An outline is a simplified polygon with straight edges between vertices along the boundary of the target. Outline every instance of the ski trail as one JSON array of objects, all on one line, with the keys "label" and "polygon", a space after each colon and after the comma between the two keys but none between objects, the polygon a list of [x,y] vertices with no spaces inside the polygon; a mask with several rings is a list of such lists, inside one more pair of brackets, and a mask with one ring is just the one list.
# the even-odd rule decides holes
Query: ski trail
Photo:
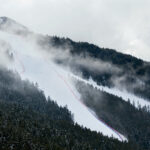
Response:
[{"label": "ski trail", "polygon": [[124,90],[125,91],[120,91],[119,89],[115,88],[110,88],[105,86],[97,85],[97,83],[91,79],[87,80],[75,75],[71,73],[70,72],[70,77],[71,77],[77,80],[85,83],[94,87],[95,88],[96,88],[101,91],[104,91],[110,94],[114,95],[118,97],[121,97],[122,99],[123,100],[128,101],[129,99],[132,105],[134,102],[135,106],[136,108],[137,106],[137,109],[140,103],[141,107],[148,106],[150,106],[150,102],[142,98],[136,96]]},{"label": "ski trail", "polygon": [[[123,143],[123,141],[128,141],[127,138],[126,138],[120,133],[109,125],[103,120],[94,113],[96,112],[94,112],[90,109],[88,107],[88,110],[92,113],[95,118],[97,118],[97,120],[98,120],[104,124],[106,126],[116,133]],[[87,106],[86,105],[86,107],[87,107]]]},{"label": "ski trail", "polygon": [[[63,82],[64,82],[68,89],[70,91],[77,101],[79,101],[87,110],[88,108],[88,110],[93,116],[94,117],[100,122],[102,123],[114,132],[119,138],[122,142],[127,140],[125,137],[116,130],[110,126],[106,123],[94,113],[93,114],[92,110],[87,107],[83,102],[75,93],[68,82],[65,78],[66,77],[64,77],[55,69],[51,67],[51,68]],[[44,62],[49,63],[47,61]]]},{"label": "ski trail", "polygon": [[[28,79],[39,84],[41,89],[45,89],[43,90],[47,93],[47,97],[50,93],[54,99],[57,100],[57,103],[62,106],[67,104],[68,105],[70,110],[75,114],[75,121],[82,126],[82,125],[94,131],[100,132],[110,137],[113,135],[113,137],[120,140],[122,142],[123,138],[120,138],[121,134],[119,134],[107,126],[95,116],[94,115],[91,110],[90,110],[81,102],[79,93],[77,91],[68,77],[61,68],[57,66],[53,63],[49,61],[49,64],[43,62],[44,58],[42,54],[37,51],[33,51],[36,53],[30,53],[35,49],[36,49],[34,45],[31,44],[27,41],[23,41],[23,39],[18,38],[8,34],[4,34],[4,39],[10,43],[14,52],[13,51],[15,58],[15,64],[14,68],[20,72],[22,78],[24,79]],[[128,140],[124,137],[125,141],[127,141]],[[49,65],[51,64],[52,66]]]},{"label": "ski trail", "polygon": [[[66,80],[64,76],[62,75],[55,69],[51,66],[50,65],[47,61],[45,61],[55,73],[65,84],[68,89],[71,93],[74,98],[79,102],[80,102],[80,104],[90,112],[93,116],[94,117],[100,122],[105,125],[105,126],[111,130],[118,136],[119,140],[123,142],[123,141],[127,141],[127,139],[121,134],[117,131],[107,124],[95,114],[88,108],[87,107],[82,101],[83,100],[79,100],[81,99],[76,95],[74,91],[67,80]],[[16,56],[16,60],[17,60],[21,67],[21,70],[23,70],[19,73],[24,74],[26,70],[24,65],[20,58],[19,57],[17,52],[14,52],[15,56]]]}]

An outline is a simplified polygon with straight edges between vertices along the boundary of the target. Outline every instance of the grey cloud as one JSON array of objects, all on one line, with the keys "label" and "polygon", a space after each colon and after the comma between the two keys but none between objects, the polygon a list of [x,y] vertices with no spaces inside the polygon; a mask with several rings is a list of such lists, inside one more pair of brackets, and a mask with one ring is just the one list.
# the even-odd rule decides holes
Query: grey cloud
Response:
[{"label": "grey cloud", "polygon": [[147,60],[150,60],[150,52],[149,50],[150,46],[149,42],[150,24],[149,18],[150,10],[150,1],[146,0],[98,0],[47,0],[8,0],[0,0],[0,15],[10,17],[18,21],[32,29],[32,30],[40,33],[44,33],[54,35],[69,37],[74,40],[81,41],[86,41],[94,43],[104,47],[114,48],[125,53],[128,53]]},{"label": "grey cloud", "polygon": [[4,41],[0,39],[0,67],[7,66],[9,64],[10,64],[11,61],[13,57],[10,50],[11,50],[11,48],[9,44]]}]

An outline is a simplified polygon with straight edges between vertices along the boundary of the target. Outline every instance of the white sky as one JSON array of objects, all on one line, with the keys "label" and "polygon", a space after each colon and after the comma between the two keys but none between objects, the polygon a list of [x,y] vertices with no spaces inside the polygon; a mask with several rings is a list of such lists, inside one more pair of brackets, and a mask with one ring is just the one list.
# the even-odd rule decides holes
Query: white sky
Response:
[{"label": "white sky", "polygon": [[116,49],[122,52],[131,54],[144,59],[150,61],[150,1],[148,0],[0,0],[0,16],[6,16],[16,20],[36,32],[52,35],[56,35],[60,36],[69,37],[77,41],[87,41],[98,45],[102,47],[107,47]]}]

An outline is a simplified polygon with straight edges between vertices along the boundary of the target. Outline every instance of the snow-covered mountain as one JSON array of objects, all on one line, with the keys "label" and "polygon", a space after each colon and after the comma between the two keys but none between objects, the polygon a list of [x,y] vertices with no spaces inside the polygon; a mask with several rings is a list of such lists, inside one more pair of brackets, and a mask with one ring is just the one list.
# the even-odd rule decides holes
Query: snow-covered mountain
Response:
[{"label": "snow-covered mountain", "polygon": [[[97,90],[102,91],[115,96],[119,98],[121,97],[121,104],[123,100],[128,106],[128,100],[130,100],[132,109],[137,108],[134,112],[138,112],[139,104],[143,107],[145,106],[150,107],[150,102],[143,98],[133,92],[129,93],[125,88],[120,88],[121,82],[119,82],[125,80],[121,78],[122,73],[124,72],[122,68],[107,61],[99,60],[98,58],[94,58],[92,55],[87,57],[82,54],[75,54],[70,52],[71,46],[70,47],[71,40],[68,40],[61,48],[59,39],[54,39],[58,42],[53,43],[54,38],[45,36],[32,33],[29,29],[20,24],[13,20],[6,17],[0,17],[0,43],[4,43],[5,41],[5,47],[4,44],[0,44],[0,53],[0,57],[6,57],[2,52],[9,50],[9,54],[13,54],[13,61],[10,62],[6,59],[1,59],[1,62],[6,65],[9,69],[14,70],[20,73],[22,79],[29,79],[30,81],[38,83],[39,87],[44,91],[46,95],[57,101],[58,104],[63,106],[67,105],[69,109],[74,115],[74,120],[79,124],[91,129],[95,131],[101,132],[105,135],[112,136],[122,141],[128,140],[128,135],[126,132],[118,131],[118,129],[111,126],[108,122],[112,121],[110,120],[106,123],[102,120],[107,120],[104,115],[102,119],[97,112],[93,107],[86,105],[82,99],[82,93],[78,89],[76,85],[77,81],[81,82],[85,85],[91,86]],[[106,74],[110,72],[115,75],[113,78],[117,86],[114,87],[102,84],[100,85],[91,75],[90,80],[83,75],[83,72],[79,72],[79,68],[89,69],[84,72],[96,72],[100,74]],[[144,86],[144,83],[139,82],[137,86]],[[141,82],[143,78],[136,76],[137,80],[140,79]],[[46,46],[48,41],[51,45]],[[147,66],[147,62],[143,65]],[[116,77],[118,77],[118,83],[116,78]],[[23,36],[25,35],[31,35],[29,36]],[[105,78],[105,75],[102,76]],[[106,110],[102,110],[105,112]],[[72,67],[73,69],[69,68]]]},{"label": "snow-covered mountain", "polygon": [[9,18],[5,17],[0,17],[0,30],[7,32],[16,34],[25,35],[29,34],[30,32],[27,27],[24,26]]},{"label": "snow-covered mountain", "polygon": [[[33,82],[38,83],[40,88],[43,89],[47,96],[51,95],[52,99],[56,100],[58,104],[63,106],[67,105],[74,115],[74,118],[77,123],[91,129],[91,130],[95,130],[99,132],[103,132],[104,135],[112,136],[118,138],[119,140],[126,139],[124,138],[120,139],[118,135],[119,133],[116,134],[114,131],[98,120],[93,115],[88,109],[87,107],[82,104],[79,100],[80,99],[80,95],[75,88],[72,83],[68,75],[70,74],[69,72],[65,71],[60,67],[51,61],[40,51],[38,46],[36,45],[36,41],[31,42],[28,40],[21,37],[17,36],[16,35],[3,32],[0,32],[0,38],[11,45],[11,52],[12,52],[14,56],[14,60],[15,60],[13,64],[9,65],[10,69],[12,69],[18,71],[23,79],[28,79]],[[7,20],[6,22],[11,22],[11,20]],[[17,30],[18,25],[15,27]],[[62,75],[63,79],[60,77]],[[34,50],[34,49],[38,49],[39,50]],[[13,24],[13,28],[14,30],[14,26]],[[18,28],[20,29],[22,26]],[[65,82],[67,82],[67,86]],[[68,85],[70,86],[68,89]],[[77,99],[76,96],[79,98]],[[11,31],[11,29],[8,30]],[[121,133],[120,136],[122,136]]]}]

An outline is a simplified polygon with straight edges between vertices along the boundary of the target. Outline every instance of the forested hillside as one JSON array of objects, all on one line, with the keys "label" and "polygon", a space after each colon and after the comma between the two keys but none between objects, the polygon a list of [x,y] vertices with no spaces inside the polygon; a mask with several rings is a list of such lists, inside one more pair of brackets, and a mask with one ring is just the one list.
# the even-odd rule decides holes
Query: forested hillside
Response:
[{"label": "forested hillside", "polygon": [[[0,48],[1,59],[0,64],[0,150],[21,150],[49,150],[99,150],[150,150],[150,107],[140,107],[137,108],[126,99],[123,99],[115,95],[123,94],[124,97],[131,95],[131,99],[138,98],[140,104],[144,101],[148,105],[150,104],[142,98],[150,100],[150,63],[129,55],[123,54],[111,49],[101,48],[95,45],[84,42],[75,42],[67,38],[62,38],[42,35],[31,32],[25,27],[19,24],[15,21],[6,17],[0,17],[0,24],[1,35]],[[88,122],[76,121],[80,124],[95,130],[99,127],[100,128],[99,124],[104,126],[100,129],[101,133],[94,132],[89,129],[83,127],[74,122],[73,114],[68,110],[67,106],[63,107],[58,105],[54,100],[67,104],[72,111],[77,114],[80,119]],[[119,132],[127,138],[128,142],[122,142],[112,137],[107,137],[101,134],[108,135],[113,134],[114,136]],[[55,99],[53,100],[49,97],[45,96],[44,92],[40,90],[37,83],[33,83],[27,80],[22,80],[21,77],[26,78],[38,83],[47,94],[51,94]],[[77,82],[76,86],[70,77],[74,77],[78,81],[85,81],[85,83]],[[16,72],[13,72],[5,68],[6,65],[10,66],[10,70],[15,68]],[[104,88],[105,91],[92,87],[95,86]],[[23,74],[17,73],[21,69],[25,70]],[[91,109],[84,109],[85,105]],[[105,88],[111,89],[111,93]],[[92,126],[88,126],[91,120]],[[105,130],[111,133],[105,134],[105,131]],[[77,103],[73,103],[75,99]],[[90,117],[89,121],[86,117]],[[86,85],[87,81],[90,84]],[[113,94],[114,88],[116,90]],[[77,109],[75,112],[73,108]],[[82,107],[80,107],[82,102]],[[102,121],[97,121],[102,119]],[[104,122],[108,124],[107,126]]]},{"label": "forested hillside", "polygon": [[[93,44],[90,44],[86,42],[75,42],[67,38],[63,38],[46,36],[47,37],[41,36],[43,37],[39,38],[38,43],[49,51],[54,47],[59,50],[61,49],[63,50],[62,52],[63,56],[65,52],[69,50],[69,55],[62,58],[63,57],[56,57],[56,62],[65,66],[69,66],[73,72],[79,75],[82,73],[83,77],[89,79],[90,77],[99,84],[111,87],[115,87],[124,89],[131,93],[133,93],[150,101],[150,63],[137,58],[130,55],[120,53],[114,50],[106,48],[101,48]],[[81,62],[79,61],[82,60]]]},{"label": "forested hillside", "polygon": [[81,127],[73,122],[72,114],[70,112],[66,107],[60,107],[53,101],[49,98],[47,99],[42,91],[34,84],[27,81],[22,81],[18,74],[7,70],[4,68],[0,70],[0,149],[3,150],[13,149],[16,150],[28,150],[32,149],[47,150],[49,149],[56,150],[70,149],[75,150],[99,149],[106,150],[136,150],[140,149],[132,143],[122,143],[117,140],[111,138],[105,137],[101,134],[96,132],[93,132],[88,129]]},{"label": "forested hillside", "polygon": [[150,148],[150,109],[149,107],[145,107],[141,108],[140,104],[139,106],[140,107],[136,108],[129,102],[131,101],[126,102],[121,98],[105,92],[106,91],[101,91],[91,86],[81,82],[76,82],[76,86],[78,90],[81,94],[81,99],[88,107],[94,111],[99,118],[103,120],[112,127],[124,135],[126,135],[128,139],[134,143],[138,144],[143,150],[149,150]]}]

